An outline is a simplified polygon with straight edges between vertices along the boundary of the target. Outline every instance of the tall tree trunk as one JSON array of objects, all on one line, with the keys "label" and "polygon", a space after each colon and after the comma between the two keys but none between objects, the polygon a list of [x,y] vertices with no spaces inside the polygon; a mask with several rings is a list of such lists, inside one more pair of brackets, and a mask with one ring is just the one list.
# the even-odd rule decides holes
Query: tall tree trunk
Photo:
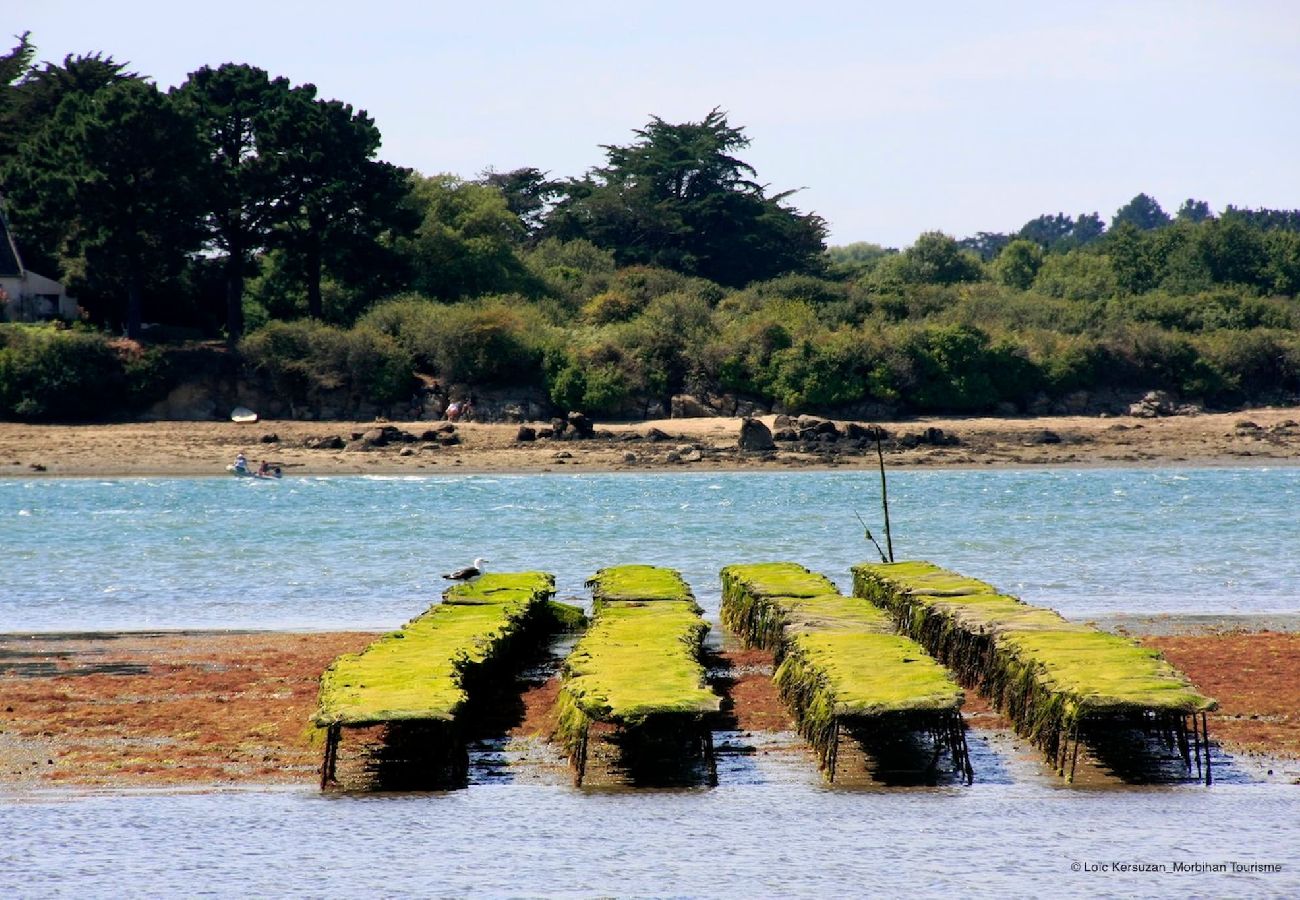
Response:
[{"label": "tall tree trunk", "polygon": [[323,307],[321,291],[322,269],[322,253],[320,241],[317,235],[313,234],[309,237],[305,260],[306,270],[308,313],[310,317],[318,320],[323,318]]},{"label": "tall tree trunk", "polygon": [[242,303],[244,282],[243,255],[242,247],[232,244],[226,264],[226,297],[227,343],[233,348],[242,336],[244,329],[244,320]]},{"label": "tall tree trunk", "polygon": [[138,272],[134,271],[128,276],[127,291],[127,304],[126,327],[127,337],[132,340],[139,340],[142,332],[142,289]]}]

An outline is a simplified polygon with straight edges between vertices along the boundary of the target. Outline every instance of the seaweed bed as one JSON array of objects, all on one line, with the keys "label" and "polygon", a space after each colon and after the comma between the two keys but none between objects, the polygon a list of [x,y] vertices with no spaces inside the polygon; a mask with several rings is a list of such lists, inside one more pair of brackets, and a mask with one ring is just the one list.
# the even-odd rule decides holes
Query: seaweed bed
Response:
[{"label": "seaweed bed", "polygon": [[889,616],[857,599],[841,596],[829,580],[793,562],[733,565],[722,570],[723,596],[722,621],[748,644],[774,650],[779,664],[773,677],[783,697],[794,711],[802,734],[815,747],[828,778],[834,780],[841,727],[876,743],[888,736],[929,733],[935,753],[930,765],[920,770],[931,776],[940,751],[948,749],[956,769],[969,781],[972,776],[960,713],[964,695],[951,676],[912,639],[898,634]]},{"label": "seaweed bed", "polygon": [[[853,568],[854,593],[889,611],[905,631],[956,672],[963,682],[985,693],[1022,734],[1039,746],[1061,774],[1072,780],[1081,741],[1089,740],[1100,752],[1119,731],[1137,730],[1157,738],[1180,757],[1190,775],[1194,756],[1198,776],[1210,782],[1206,712],[1218,707],[1156,651],[1142,647],[1132,640],[1068,621],[1052,610],[1029,605],[980,581],[945,570],[927,561],[859,565]],[[1132,760],[1114,760],[1113,768],[1129,768]]]},{"label": "seaweed bed", "polygon": [[540,572],[486,574],[469,583],[454,585],[444,593],[443,601],[394,632],[387,634],[358,653],[339,656],[321,675],[319,702],[312,724],[325,731],[321,786],[333,781],[342,729],[384,726],[388,733],[378,761],[403,782],[413,772],[451,781],[463,776],[467,758],[464,747],[463,718],[474,696],[487,688],[522,653],[539,643],[552,616],[548,603],[555,590],[553,576]]},{"label": "seaweed bed", "polygon": [[564,663],[564,678],[557,700],[557,725],[554,737],[565,746],[576,769],[575,779],[580,785],[585,773],[592,724],[610,725],[630,774],[637,780],[653,780],[684,757],[712,757],[711,739],[704,718],[720,710],[720,698],[705,685],[706,673],[700,658],[708,626],[685,581],[673,570],[641,565],[628,565],[601,569],[588,583],[593,589],[593,623]]}]

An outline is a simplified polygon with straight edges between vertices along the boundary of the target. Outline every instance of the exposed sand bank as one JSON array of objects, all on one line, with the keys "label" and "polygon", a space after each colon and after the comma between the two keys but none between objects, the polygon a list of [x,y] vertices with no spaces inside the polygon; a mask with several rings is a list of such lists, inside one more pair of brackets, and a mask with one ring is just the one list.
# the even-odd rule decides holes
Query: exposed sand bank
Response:
[{"label": "exposed sand bank", "polygon": [[[778,470],[811,467],[875,467],[875,447],[860,448],[845,440],[809,445],[781,441],[773,453],[740,452],[736,448],[740,419],[707,418],[596,425],[611,436],[593,440],[516,442],[517,425],[465,423],[457,427],[458,444],[447,446],[425,440],[363,450],[317,450],[304,447],[307,439],[336,435],[346,441],[377,423],[270,421],[242,425],[228,422],[167,422],[69,426],[0,423],[0,475],[103,476],[156,475],[220,475],[240,451],[256,462],[266,459],[282,466],[285,474],[424,474],[440,472],[714,470]],[[1074,416],[1029,418],[933,418],[881,424],[896,438],[938,428],[958,442],[942,446],[923,443],[906,449],[898,439],[884,445],[888,466],[998,466],[1067,465],[1082,466],[1290,464],[1300,461],[1300,408],[1268,408],[1241,412],[1152,419]],[[394,426],[418,436],[438,423],[393,421]],[[667,434],[667,440],[651,441],[643,437],[654,427]],[[691,449],[699,450],[698,461],[673,461],[668,454],[693,456]]]},{"label": "exposed sand bank", "polygon": [[[178,632],[0,637],[0,791],[27,790],[65,785],[128,788],[203,785],[314,784],[321,748],[311,742],[307,721],[315,706],[318,674],[338,653],[358,651],[376,636],[368,633]],[[1199,625],[1194,635],[1144,637],[1222,705],[1210,718],[1210,734],[1231,753],[1262,754],[1285,762],[1284,772],[1300,771],[1300,679],[1300,632],[1208,633]],[[725,669],[733,728],[758,731],[788,731],[793,726],[771,683],[771,656],[760,651],[727,650],[716,661]],[[517,737],[542,736],[549,730],[556,686],[553,678],[525,692],[523,716],[510,732]],[[968,691],[967,724],[976,730],[1002,727],[979,697]]]}]

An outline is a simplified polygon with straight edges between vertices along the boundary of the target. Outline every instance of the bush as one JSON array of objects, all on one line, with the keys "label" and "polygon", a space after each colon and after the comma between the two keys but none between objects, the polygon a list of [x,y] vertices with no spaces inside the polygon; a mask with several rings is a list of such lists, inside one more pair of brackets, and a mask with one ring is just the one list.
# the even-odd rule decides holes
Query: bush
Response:
[{"label": "bush", "polygon": [[245,338],[239,346],[240,353],[247,364],[270,379],[275,390],[292,404],[301,405],[319,401],[324,392],[345,391],[353,403],[364,401],[387,406],[407,397],[413,385],[411,357],[395,339],[375,327],[362,325],[346,330],[311,320],[274,322]]},{"label": "bush", "polygon": [[[51,326],[0,325],[0,417],[36,420],[72,420],[101,418],[107,413],[129,409],[133,399],[122,358],[101,334],[64,330]],[[150,386],[151,375],[143,369],[138,369],[137,384],[142,393]]]},{"label": "bush", "polygon": [[517,297],[501,297],[460,304],[433,303],[414,294],[377,305],[360,320],[359,326],[371,327],[394,338],[409,354],[418,370],[441,378],[445,381],[493,385],[541,384],[542,378],[542,349],[552,328],[538,308]]}]

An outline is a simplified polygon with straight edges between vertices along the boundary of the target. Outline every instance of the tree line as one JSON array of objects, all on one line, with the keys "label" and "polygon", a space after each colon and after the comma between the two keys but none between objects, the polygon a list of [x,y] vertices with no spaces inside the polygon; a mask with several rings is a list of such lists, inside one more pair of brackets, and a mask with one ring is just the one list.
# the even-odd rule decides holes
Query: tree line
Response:
[{"label": "tree line", "polygon": [[[603,162],[572,178],[536,170],[425,175],[379,160],[380,131],[365,112],[247,64],[202,67],[169,92],[100,52],[39,64],[27,35],[0,62],[0,179],[9,223],[30,268],[66,280],[96,325],[137,337],[153,322],[152,337],[225,337],[250,369],[301,401],[337,385],[379,404],[408,397],[417,374],[450,382],[541,390],[556,406],[632,416],[663,407],[675,392],[727,392],[790,408],[924,411],[1027,410],[1081,391],[1159,386],[1220,404],[1288,396],[1300,390],[1300,211],[1227,208],[1217,214],[1203,201],[1188,199],[1171,215],[1142,193],[1105,220],[1097,213],[1040,215],[1012,233],[984,232],[962,239],[929,231],[901,250],[865,243],[826,248],[826,222],[793,206],[791,192],[771,192],[742,156],[749,137],[718,108],[685,124],[654,117],[626,143],[602,145]],[[50,338],[0,334],[0,413],[41,415],[37,375]],[[115,378],[98,380],[144,399],[164,368],[136,350]]]}]

